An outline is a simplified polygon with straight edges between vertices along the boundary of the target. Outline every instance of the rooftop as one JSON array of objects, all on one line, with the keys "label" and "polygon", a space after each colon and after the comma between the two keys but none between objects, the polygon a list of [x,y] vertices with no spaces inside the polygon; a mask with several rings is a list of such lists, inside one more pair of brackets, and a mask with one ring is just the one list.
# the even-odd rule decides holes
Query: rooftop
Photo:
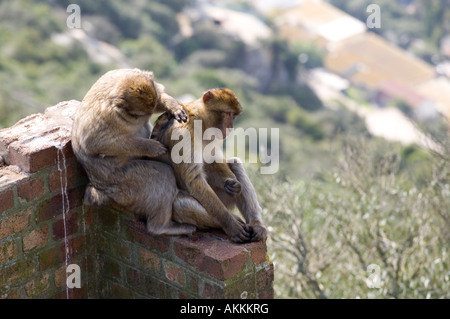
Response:
[{"label": "rooftop", "polygon": [[354,83],[362,85],[374,89],[378,87],[383,83],[387,81],[393,81],[405,86],[413,86],[431,79],[435,76],[435,71],[433,67],[420,59],[387,42],[379,36],[371,32],[367,32],[345,40],[341,41],[330,46],[330,52],[325,58],[324,63],[328,69],[339,74],[343,74]]}]

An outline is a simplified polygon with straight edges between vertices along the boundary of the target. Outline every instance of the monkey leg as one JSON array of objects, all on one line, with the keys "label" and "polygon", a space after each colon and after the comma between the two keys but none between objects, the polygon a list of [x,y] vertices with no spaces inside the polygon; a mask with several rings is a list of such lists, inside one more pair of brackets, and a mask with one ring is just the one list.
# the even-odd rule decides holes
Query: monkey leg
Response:
[{"label": "monkey leg", "polygon": [[215,162],[208,164],[206,164],[205,167],[207,174],[207,179],[209,185],[213,188],[224,189],[227,194],[231,196],[241,193],[241,185],[227,163],[225,161],[217,163]]},{"label": "monkey leg", "polygon": [[186,223],[194,225],[201,229],[214,228],[220,228],[220,224],[215,221],[212,217],[199,202],[190,195],[179,192],[176,197],[173,203],[173,208],[172,219],[180,223]]},{"label": "monkey leg", "polygon": [[179,223],[171,220],[171,211],[162,211],[157,215],[152,215],[148,216],[147,221],[147,230],[150,234],[157,235],[191,235],[196,229],[195,225],[190,224],[182,223],[184,222]]},{"label": "monkey leg", "polygon": [[247,174],[246,174],[244,166],[242,162],[239,158],[230,158],[229,165],[231,169],[242,186],[242,192],[234,197],[228,197],[224,200],[224,196],[220,196],[224,201],[224,203],[227,207],[234,202],[239,210],[243,215],[246,221],[253,229],[252,241],[258,241],[267,238],[267,230],[262,220],[262,209],[258,201],[256,192]]},{"label": "monkey leg", "polygon": [[133,212],[138,216],[146,216],[146,227],[148,232],[154,235],[190,235],[196,230],[195,226],[186,224],[181,224],[177,223],[172,220],[172,204],[178,192],[175,177],[170,166],[160,162],[148,160],[132,160],[113,176],[116,181],[115,188],[111,192],[111,198],[120,205]]},{"label": "monkey leg", "polygon": [[[207,229],[216,228],[221,229],[220,225],[205,209],[198,201],[191,196],[187,194],[180,192],[175,199],[173,205],[173,214],[172,219],[179,223],[185,223],[195,225],[200,229]],[[235,215],[231,214],[241,225],[245,225],[245,222]]]},{"label": "monkey leg", "polygon": [[186,235],[190,236],[194,231],[195,233],[196,228],[195,226],[188,224],[181,224],[173,221],[169,221],[164,227],[155,227],[155,225],[153,225],[147,222],[147,229],[148,233],[155,235]]},{"label": "monkey leg", "polygon": [[[248,242],[251,238],[250,227],[237,221],[235,216],[231,214],[211,187],[206,180],[201,166],[196,166],[192,163],[186,164],[181,163],[174,166],[175,173],[182,176],[182,180],[186,186],[188,192],[192,197],[198,201],[207,213],[209,217],[201,218],[205,215],[203,210],[197,211],[197,214],[192,213],[195,209],[187,216],[194,218],[197,222],[195,225],[199,227],[207,226],[212,227],[220,227],[229,236],[232,241],[237,242]],[[183,210],[177,210],[183,201],[179,201],[175,206],[177,212],[179,211],[178,218],[183,215]]]}]

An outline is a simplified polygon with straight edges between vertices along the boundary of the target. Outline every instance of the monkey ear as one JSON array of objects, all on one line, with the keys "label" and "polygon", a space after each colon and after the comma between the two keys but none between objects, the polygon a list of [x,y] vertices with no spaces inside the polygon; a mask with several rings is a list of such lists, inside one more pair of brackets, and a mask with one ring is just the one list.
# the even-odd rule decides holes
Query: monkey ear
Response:
[{"label": "monkey ear", "polygon": [[206,103],[214,97],[214,96],[213,92],[209,90],[210,91],[205,92],[203,95],[203,102]]}]

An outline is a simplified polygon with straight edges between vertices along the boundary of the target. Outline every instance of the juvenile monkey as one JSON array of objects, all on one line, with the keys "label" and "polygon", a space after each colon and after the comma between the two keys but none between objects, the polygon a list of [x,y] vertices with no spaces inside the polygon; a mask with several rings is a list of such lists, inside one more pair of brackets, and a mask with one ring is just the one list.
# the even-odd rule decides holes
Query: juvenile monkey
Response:
[{"label": "juvenile monkey", "polygon": [[[261,219],[262,210],[258,202],[256,192],[245,171],[243,164],[238,158],[234,158],[228,163],[223,156],[219,162],[205,163],[207,162],[195,163],[194,152],[191,152],[190,161],[172,162],[178,186],[183,190],[176,198],[174,203],[173,218],[176,222],[192,224],[201,229],[210,228],[221,228],[234,242],[257,241],[267,237],[267,231]],[[172,116],[166,113],[160,116],[155,123],[152,138],[161,142],[171,151],[178,141],[172,139],[172,134],[178,130],[188,130],[191,138],[191,151],[195,145],[202,145],[203,150],[206,145],[205,141],[195,141],[194,126],[194,120],[201,120],[203,134],[207,128],[218,128],[222,132],[219,142],[221,146],[227,134],[227,129],[232,129],[234,118],[242,112],[242,108],[237,98],[230,89],[212,89],[203,94],[202,98],[185,105],[188,116],[187,122],[183,123],[176,122]],[[243,215],[246,223],[227,211],[236,205]],[[191,201],[190,196],[199,202]]]},{"label": "juvenile monkey", "polygon": [[153,112],[167,111],[178,121],[187,121],[186,112],[174,98],[165,93],[162,85],[154,81],[153,73],[136,69],[120,69],[108,72],[95,83],[87,93],[76,112],[72,133],[72,145],[75,155],[86,171],[90,181],[85,192],[84,203],[88,205],[102,205],[112,201],[136,213],[147,218],[147,230],[154,234],[191,234],[195,229],[193,225],[181,224],[172,221],[172,205],[178,193],[176,182],[172,169],[169,165],[147,159],[167,153],[167,148],[158,141],[149,139],[150,131],[148,121]]}]

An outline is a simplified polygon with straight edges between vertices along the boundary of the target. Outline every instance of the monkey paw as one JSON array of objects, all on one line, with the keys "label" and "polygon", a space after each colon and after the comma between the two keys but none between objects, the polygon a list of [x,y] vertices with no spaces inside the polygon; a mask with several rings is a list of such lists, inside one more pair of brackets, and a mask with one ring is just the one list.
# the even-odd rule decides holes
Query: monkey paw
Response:
[{"label": "monkey paw", "polygon": [[250,223],[249,226],[251,229],[251,241],[258,241],[266,239],[268,235],[268,231],[266,227],[263,225],[259,223]]},{"label": "monkey paw", "polygon": [[229,236],[231,241],[238,243],[242,243],[249,242],[251,241],[252,237],[251,227],[245,224],[240,222],[236,219],[235,218],[233,224],[232,222],[232,227],[228,229],[224,228],[225,233]]},{"label": "monkey paw", "polygon": [[166,154],[168,151],[167,147],[165,146],[161,143],[155,140],[150,140],[147,142],[151,143],[151,148],[149,151],[149,157],[157,157]]},{"label": "monkey paw", "polygon": [[187,115],[186,111],[182,108],[180,106],[180,108],[176,110],[172,113],[175,119],[179,122],[187,122]]},{"label": "monkey paw", "polygon": [[225,181],[225,185],[224,188],[227,194],[231,196],[240,194],[242,190],[242,186],[240,182],[236,180],[232,179],[229,179]]}]

